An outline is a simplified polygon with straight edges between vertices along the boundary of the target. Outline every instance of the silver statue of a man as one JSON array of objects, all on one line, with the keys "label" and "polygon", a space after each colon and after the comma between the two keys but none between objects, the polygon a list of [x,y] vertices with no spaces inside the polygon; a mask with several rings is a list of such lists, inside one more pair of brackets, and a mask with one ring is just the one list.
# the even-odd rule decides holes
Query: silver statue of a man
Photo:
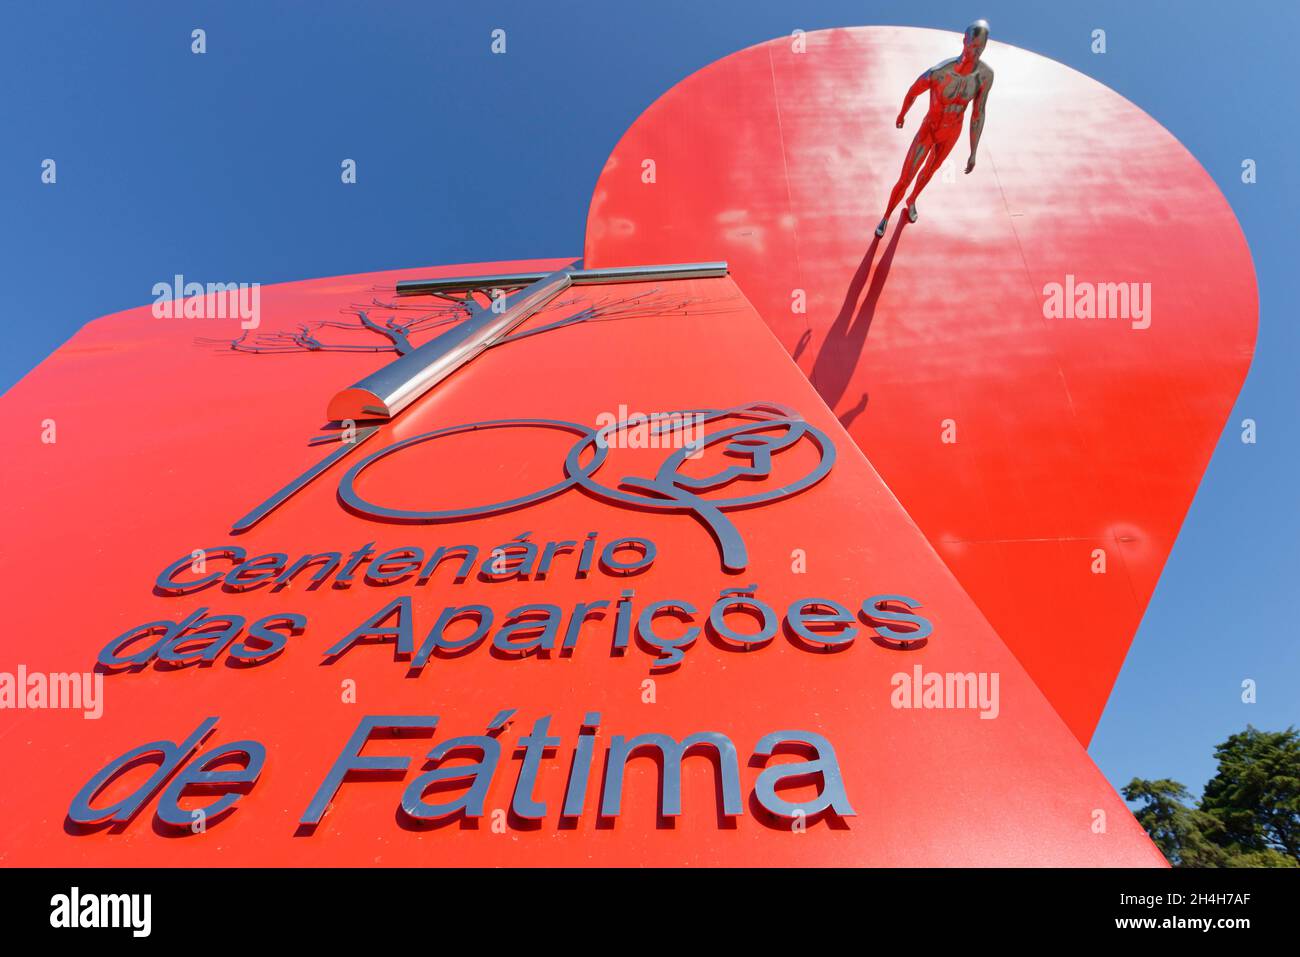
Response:
[{"label": "silver statue of a man", "polygon": [[903,128],[905,116],[918,96],[927,91],[930,97],[928,112],[907,153],[900,176],[891,193],[886,211],[875,231],[876,237],[883,237],[890,217],[915,175],[916,182],[906,203],[909,222],[917,221],[916,199],[953,147],[960,134],[967,105],[974,103],[970,125],[970,155],[965,171],[968,175],[975,168],[977,148],[985,121],[987,100],[995,72],[980,59],[988,40],[989,26],[985,20],[975,20],[964,32],[962,55],[943,62],[925,71],[908,90],[896,123],[896,128]]}]

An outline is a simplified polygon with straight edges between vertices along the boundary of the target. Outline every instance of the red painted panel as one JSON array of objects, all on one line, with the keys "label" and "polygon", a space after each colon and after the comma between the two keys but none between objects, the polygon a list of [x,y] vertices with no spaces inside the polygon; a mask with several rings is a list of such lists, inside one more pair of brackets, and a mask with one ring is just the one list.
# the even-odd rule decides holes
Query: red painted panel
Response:
[{"label": "red painted panel", "polygon": [[[256,667],[156,667],[107,675],[104,715],[95,721],[66,710],[0,712],[0,761],[22,785],[0,789],[0,863],[9,864],[952,864],[1160,864],[1162,860],[1107,782],[729,278],[672,283],[669,308],[649,284],[580,288],[524,328],[535,328],[599,297],[641,296],[649,315],[566,327],[491,349],[385,427],[373,446],[454,424],[522,415],[595,424],[600,413],[780,402],[797,409],[838,447],[839,460],[821,483],[784,501],[731,513],[751,553],[744,575],[724,575],[712,540],[690,516],[618,508],[574,490],[523,509],[443,526],[376,523],[339,507],[336,466],[243,536],[231,538],[230,522],[324,454],[304,442],[321,427],[326,398],[386,359],[372,354],[245,355],[195,346],[195,337],[234,335],[231,321],[154,319],[146,307],[94,321],[2,398],[7,547],[0,555],[0,577],[11,595],[0,671],[81,672],[113,635],[150,619],[176,619],[200,606],[249,617],[295,610],[309,619],[278,658]],[[324,665],[321,652],[396,595],[412,595],[418,641],[442,606],[480,601],[502,613],[522,603],[615,599],[629,587],[638,603],[676,597],[706,610],[722,589],[753,583],[776,610],[803,596],[829,596],[853,607],[868,595],[895,592],[916,596],[936,630],[925,646],[904,652],[861,635],[836,653],[805,650],[783,634],[747,652],[701,637],[675,670],[655,671],[643,646],[612,655],[610,618],[590,623],[573,655],[507,657],[482,646],[411,673],[389,644],[371,643]],[[817,731],[833,743],[856,816],[814,821],[800,834],[761,816],[750,802],[732,824],[719,820],[710,761],[688,756],[683,770],[683,814],[674,825],[657,818],[655,763],[630,761],[622,816],[598,821],[594,784],[584,814],[566,825],[557,816],[580,723],[587,712],[600,711],[599,756],[615,735],[723,731],[738,747],[746,797],[760,770],[748,762],[760,735],[787,728]],[[151,592],[155,575],[174,559],[237,541],[251,555],[473,543],[487,551],[527,530],[537,543],[583,537],[650,536],[660,549],[653,567],[633,577],[577,576],[563,558],[546,581],[454,582],[440,572],[428,584],[265,587],[170,597]],[[210,715],[221,717],[210,744],[251,737],[268,746],[266,771],[233,813],[201,834],[174,834],[152,820],[152,805],[120,830],[81,833],[62,819],[74,793],[104,762],[150,739],[180,740]],[[365,753],[411,756],[410,782],[430,747],[453,736],[482,734],[497,711],[518,708],[481,818],[417,829],[397,811],[403,781],[347,781],[315,831],[301,833],[296,822],[361,715],[440,714],[434,738],[376,739]],[[489,430],[415,448],[408,458],[385,460],[359,482],[363,493],[409,506],[477,502],[558,480],[566,440],[550,433]],[[891,707],[891,678],[918,665],[927,672],[999,674],[999,717],[985,721],[975,710],[908,710]],[[267,330],[328,317],[398,278],[390,272],[268,287],[261,298]],[[537,827],[511,819],[497,830],[489,812],[508,807],[520,764],[514,743],[546,714],[563,743],[542,765],[536,792],[550,810]],[[662,450],[614,450],[610,474],[639,474]],[[773,480],[794,478],[816,458],[804,445],[774,462]],[[443,268],[443,274],[514,269],[522,264]],[[57,442],[38,440],[45,419],[57,424]],[[791,561],[796,548],[806,552],[806,571]]]},{"label": "red painted panel", "polygon": [[[920,221],[900,227],[901,209],[882,241],[871,235],[926,106],[918,100],[903,132],[893,127],[905,90],[922,70],[961,52],[960,34],[909,28],[855,28],[807,33],[805,53],[785,37],[728,56],[682,81],[647,109],[616,146],[592,195],[585,254],[587,265],[727,259],[737,282],[933,544],[948,558],[955,542],[1001,563],[999,574],[957,560],[958,577],[1082,742],[1088,740],[1250,363],[1258,305],[1249,253],[1233,214],[1212,180],[1175,138],[1131,103],[1086,76],[1026,51],[991,41],[982,59],[996,71],[976,170],[965,176],[966,133],[919,199]],[[1044,288],[1069,276],[1088,283],[1151,283],[1152,322],[1046,318]],[[1105,549],[1112,582],[1095,583],[1089,545]],[[941,442],[944,421],[956,423],[956,444]],[[1050,613],[1048,620],[1016,610],[1030,605]]]}]

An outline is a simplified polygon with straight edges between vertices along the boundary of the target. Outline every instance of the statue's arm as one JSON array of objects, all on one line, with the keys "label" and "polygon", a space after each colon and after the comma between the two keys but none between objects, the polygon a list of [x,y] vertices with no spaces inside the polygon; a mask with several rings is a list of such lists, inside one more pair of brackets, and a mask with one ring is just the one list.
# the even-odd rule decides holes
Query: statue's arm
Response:
[{"label": "statue's arm", "polygon": [[905,116],[917,98],[929,88],[932,70],[926,70],[908,89],[899,114],[896,120],[896,127],[900,129],[904,126]]},{"label": "statue's arm", "polygon": [[991,69],[987,75],[981,78],[979,90],[973,102],[970,126],[970,155],[965,172],[969,173],[975,168],[977,147],[981,137],[986,115],[986,104],[993,80],[993,75]]}]

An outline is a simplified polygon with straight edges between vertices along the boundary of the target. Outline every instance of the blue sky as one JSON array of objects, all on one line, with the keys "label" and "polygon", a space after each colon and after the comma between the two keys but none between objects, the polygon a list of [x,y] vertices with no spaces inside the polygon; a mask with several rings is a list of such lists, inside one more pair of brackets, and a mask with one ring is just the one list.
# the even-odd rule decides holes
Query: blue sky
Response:
[{"label": "blue sky", "polygon": [[[1262,306],[1255,362],[1232,421],[1257,420],[1259,442],[1244,446],[1235,423],[1225,432],[1101,722],[1090,753],[1117,787],[1135,775],[1176,777],[1197,791],[1213,771],[1212,746],[1247,723],[1273,729],[1300,722],[1300,630],[1290,619],[1300,565],[1300,514],[1295,495],[1300,387],[1296,254],[1300,201],[1293,88],[1282,77],[1300,33],[1295,3],[1125,2],[897,2],[822,0],[531,0],[471,3],[67,2],[47,1],[0,9],[0,243],[6,348],[0,354],[0,388],[8,388],[90,318],[151,301],[153,283],[174,273],[270,282],[436,263],[579,255],[591,186],[619,135],[650,102],[679,79],[729,52],[792,30],[866,24],[904,24],[958,30],[976,16],[990,20],[995,38],[1050,56],[1110,85],[1169,128],[1214,176],[1243,225],[1255,259]],[[510,55],[489,56],[487,35],[496,26],[508,30]],[[358,185],[339,189],[339,161],[358,160]],[[40,162],[57,159],[58,186],[40,184]],[[207,30],[208,54],[190,54],[190,30]],[[1090,32],[1107,30],[1107,54],[1090,53]],[[1257,160],[1258,183],[1241,184],[1240,163]],[[1241,681],[1258,681],[1258,703],[1241,703]]]}]

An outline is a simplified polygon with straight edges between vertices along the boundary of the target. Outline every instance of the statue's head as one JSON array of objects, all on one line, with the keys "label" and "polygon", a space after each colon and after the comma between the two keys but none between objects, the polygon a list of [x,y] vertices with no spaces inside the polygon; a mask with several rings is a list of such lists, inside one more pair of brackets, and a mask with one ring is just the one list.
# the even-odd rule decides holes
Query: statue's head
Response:
[{"label": "statue's head", "polygon": [[984,19],[979,19],[970,24],[965,30],[963,44],[963,54],[973,59],[979,59],[986,46],[989,32],[989,24]]}]

